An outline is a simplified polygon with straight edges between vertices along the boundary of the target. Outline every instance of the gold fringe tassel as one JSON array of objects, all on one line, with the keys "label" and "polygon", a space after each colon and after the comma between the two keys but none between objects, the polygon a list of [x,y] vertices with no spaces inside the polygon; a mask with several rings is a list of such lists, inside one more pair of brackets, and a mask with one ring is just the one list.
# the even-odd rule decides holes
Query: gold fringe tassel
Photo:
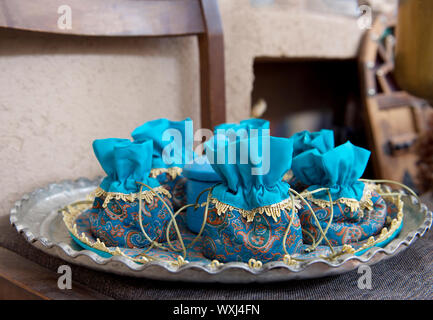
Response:
[{"label": "gold fringe tassel", "polygon": [[[366,209],[367,210],[373,210],[373,203],[371,199],[372,197],[372,192],[376,190],[377,186],[372,184],[365,184],[365,186],[361,200],[359,201],[355,199],[347,198],[343,198],[337,199],[332,202],[332,206],[338,203],[344,204],[350,208],[351,212],[361,209],[362,210]],[[330,201],[328,200],[314,198],[313,195],[305,191],[301,193],[305,198],[313,203],[318,206],[322,208],[330,207],[331,205]]]},{"label": "gold fringe tassel", "polygon": [[[121,200],[129,202],[133,202],[139,198],[140,193],[135,193],[127,194],[115,192],[107,192],[99,187],[93,192],[93,196],[98,197],[106,197],[103,204],[103,208],[106,208],[108,204],[112,199]],[[148,190],[141,192],[142,199],[146,201],[146,203],[150,203],[154,197],[153,191]],[[163,187],[161,186],[151,189],[154,191],[166,195],[169,199],[171,196],[170,192]]]},{"label": "gold fringe tassel", "polygon": [[300,200],[296,200],[286,199],[278,203],[271,205],[256,208],[251,210],[247,210],[235,207],[220,201],[215,198],[211,198],[210,200],[217,210],[217,214],[220,215],[229,211],[235,210],[239,212],[243,217],[247,219],[247,222],[252,222],[256,214],[265,214],[271,217],[276,221],[277,221],[281,214],[281,210],[294,210],[296,214],[301,207]]},{"label": "gold fringe tassel", "polygon": [[177,176],[178,176],[182,174],[183,169],[179,167],[171,167],[169,168],[156,168],[152,169],[150,173],[150,177],[155,178],[161,174],[163,173],[167,173],[173,181]]}]

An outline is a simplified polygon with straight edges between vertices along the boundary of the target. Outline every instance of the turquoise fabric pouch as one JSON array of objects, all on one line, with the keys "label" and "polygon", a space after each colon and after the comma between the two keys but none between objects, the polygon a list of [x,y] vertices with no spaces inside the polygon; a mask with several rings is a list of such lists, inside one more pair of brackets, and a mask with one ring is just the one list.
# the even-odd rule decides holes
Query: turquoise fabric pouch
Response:
[{"label": "turquoise fabric pouch", "polygon": [[[110,138],[93,141],[93,150],[101,166],[107,175],[102,181],[98,189],[94,192],[95,198],[89,215],[90,229],[94,237],[99,239],[108,247],[139,248],[146,247],[150,243],[149,239],[161,242],[165,241],[166,231],[168,223],[171,219],[171,215],[167,208],[171,208],[168,191],[164,189],[156,179],[149,176],[152,166],[152,159],[153,145],[152,141],[138,142],[132,142],[127,139]],[[142,213],[139,212],[139,196],[143,200]],[[166,206],[153,192],[157,192],[165,202]],[[148,185],[140,192],[141,186],[138,182]],[[139,223],[141,218],[142,228]],[[150,239],[146,238],[146,233]]]},{"label": "turquoise fabric pouch", "polygon": [[[187,202],[191,204],[195,203],[198,197],[198,203],[204,203],[207,198],[207,194],[205,190],[221,182],[221,178],[219,176],[210,165],[206,156],[203,156],[199,158],[192,164],[185,165],[184,170],[184,175],[187,179],[186,187],[187,197]],[[188,229],[198,234],[203,224],[205,208],[202,206],[198,208],[190,207],[187,208],[186,218],[186,222]]]},{"label": "turquoise fabric pouch", "polygon": [[[291,138],[293,141],[293,158],[309,150],[316,150],[320,153],[326,152],[334,148],[334,134],[332,130],[323,129],[316,132],[302,131],[294,134]],[[301,182],[294,174],[292,170],[291,170],[285,175],[284,180],[288,181],[292,188],[299,192],[303,190],[309,186]]]},{"label": "turquoise fabric pouch", "polygon": [[172,121],[162,118],[147,122],[135,129],[131,135],[135,142],[153,141],[152,168],[150,172],[150,176],[156,178],[164,188],[168,190],[172,196],[171,200],[175,211],[186,204],[186,179],[182,173],[184,165],[188,163],[192,163],[193,157],[193,122],[190,118],[180,121]]},{"label": "turquoise fabric pouch", "polygon": [[[372,185],[359,181],[366,167],[370,155],[369,151],[347,142],[346,143],[323,153],[316,149],[309,150],[300,154],[293,159],[292,168],[294,174],[303,184],[310,186],[302,193],[309,202],[322,228],[327,230],[327,236],[333,245],[341,245],[361,241],[379,232],[385,223],[386,211],[386,206],[385,202]],[[303,205],[299,213],[303,228],[312,235],[315,240],[320,236],[317,222],[307,206]],[[311,243],[311,238],[304,238],[305,243]]]},{"label": "turquoise fabric pouch", "polygon": [[[292,143],[291,139],[266,136],[250,139],[238,139],[234,141],[222,136],[216,136],[206,143],[206,154],[212,166],[223,182],[213,188],[206,224],[203,235],[203,254],[209,258],[225,262],[232,261],[242,261],[247,262],[252,258],[263,262],[282,259],[285,254],[292,254],[298,252],[302,244],[301,226],[297,212],[297,203],[288,195],[290,187],[288,183],[282,181],[283,174],[290,168],[292,149]],[[280,150],[291,151],[282,153]]]}]

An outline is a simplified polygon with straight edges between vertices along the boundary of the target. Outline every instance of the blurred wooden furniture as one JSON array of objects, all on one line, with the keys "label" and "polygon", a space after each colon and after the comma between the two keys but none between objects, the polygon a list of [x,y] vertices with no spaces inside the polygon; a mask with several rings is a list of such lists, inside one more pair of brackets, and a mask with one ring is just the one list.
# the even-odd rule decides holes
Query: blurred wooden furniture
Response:
[{"label": "blurred wooden furniture", "polygon": [[[217,0],[110,0],[70,0],[66,2],[62,0],[0,0],[0,27],[31,31],[81,36],[118,37],[138,36],[143,37],[167,37],[197,35],[199,48],[200,60],[201,122],[201,127],[212,129],[215,125],[225,122],[225,86],[224,51],[222,25],[218,8]],[[58,25],[58,19],[62,15],[58,13],[59,7],[66,4],[71,8],[72,24],[72,29],[61,29]]]},{"label": "blurred wooden furniture", "polygon": [[8,299],[21,300],[42,300],[65,299],[84,299],[88,300],[101,299],[111,299],[111,298],[87,288],[85,286],[72,282],[72,289],[66,289],[62,290],[58,288],[57,284],[58,278],[63,274],[57,274],[6,249],[0,247],[0,300]]},{"label": "blurred wooden furniture", "polygon": [[395,33],[397,38],[396,47],[396,61],[395,76],[400,86],[412,94],[426,99],[433,105],[433,25],[433,1],[429,0],[399,0],[397,24]]},{"label": "blurred wooden furniture", "polygon": [[415,97],[400,89],[395,82],[393,73],[394,67],[394,39],[395,18],[382,15],[377,18],[372,27],[365,35],[361,49],[359,61],[363,102],[364,106],[366,124],[372,153],[372,158],[375,175],[378,178],[400,181],[410,186],[415,186],[416,166],[417,159],[414,149],[414,145],[420,133],[426,129],[428,114],[433,111],[426,101]]}]

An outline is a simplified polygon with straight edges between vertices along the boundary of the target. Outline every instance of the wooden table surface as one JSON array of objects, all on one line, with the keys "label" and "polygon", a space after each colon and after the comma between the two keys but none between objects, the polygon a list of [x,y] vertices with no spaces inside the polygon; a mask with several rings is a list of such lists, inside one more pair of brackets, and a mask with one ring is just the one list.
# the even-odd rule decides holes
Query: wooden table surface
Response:
[{"label": "wooden table surface", "polygon": [[84,286],[72,281],[72,289],[59,289],[57,284],[59,278],[63,274],[58,274],[22,257],[15,253],[4,248],[0,247],[0,300],[10,299],[29,300],[42,300],[65,299],[81,300],[112,299]]}]

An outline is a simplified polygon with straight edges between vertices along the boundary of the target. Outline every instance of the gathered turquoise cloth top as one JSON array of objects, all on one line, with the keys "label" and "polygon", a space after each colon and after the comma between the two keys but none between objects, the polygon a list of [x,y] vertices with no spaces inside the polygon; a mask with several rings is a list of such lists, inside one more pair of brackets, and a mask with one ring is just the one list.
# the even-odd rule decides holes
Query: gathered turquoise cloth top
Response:
[{"label": "gathered turquoise cloth top", "polygon": [[153,141],[153,151],[152,168],[182,167],[187,163],[191,162],[193,155],[193,122],[190,118],[180,121],[172,121],[162,118],[147,122],[135,129],[131,134],[134,140],[134,141],[141,142],[149,140]]},{"label": "gathered turquoise cloth top", "polygon": [[[219,139],[228,139],[227,141],[229,142],[237,140],[258,137],[265,135],[269,135],[269,128],[270,126],[269,121],[262,119],[252,118],[251,119],[241,120],[239,124],[235,123],[226,123],[215,126],[214,130],[214,134],[216,137],[215,142]],[[258,139],[258,146],[260,150],[262,141],[262,139]]]},{"label": "gathered turquoise cloth top", "polygon": [[[215,136],[205,143],[206,154],[213,168],[222,179],[222,183],[216,186],[213,190],[213,196],[218,200],[234,207],[246,210],[250,210],[261,207],[278,203],[288,198],[288,194],[290,186],[287,182],[283,182],[282,177],[291,166],[292,143],[291,139],[266,136],[267,137],[257,138],[239,139],[235,141],[230,141],[226,138]],[[257,152],[258,140],[261,140],[262,151]],[[220,160],[217,156],[223,154]],[[222,158],[224,163],[218,163]],[[235,156],[231,153],[236,150]],[[232,161],[227,161],[229,157]],[[267,158],[264,154],[268,154]],[[288,152],[281,152],[283,150]]]},{"label": "gathered turquoise cloth top", "polygon": [[214,127],[214,133],[216,134],[218,130],[225,130],[232,129],[236,131],[240,129],[244,129],[248,132],[252,129],[269,129],[270,127],[269,121],[262,119],[254,118],[249,119],[241,120],[239,124],[235,123],[226,123],[218,125]]},{"label": "gathered turquoise cloth top", "polygon": [[127,194],[139,192],[140,186],[135,182],[138,181],[147,184],[152,188],[160,186],[159,182],[155,179],[149,177],[150,171],[152,167],[152,158],[153,144],[151,140],[143,142],[132,142],[127,139],[108,138],[110,139],[101,139],[93,141],[93,150],[101,166],[107,175],[103,180],[99,186],[106,192],[113,192]]},{"label": "gathered turquoise cloth top", "polygon": [[293,158],[305,151],[313,149],[317,149],[321,153],[323,153],[334,148],[334,135],[332,130],[323,129],[317,132],[302,131],[294,134],[291,138],[293,139]]},{"label": "gathered turquoise cloth top", "polygon": [[[316,149],[309,150],[302,153],[293,159],[292,168],[294,175],[303,183],[311,187],[306,188],[310,191],[324,187],[330,188],[330,192],[333,200],[344,198],[356,199],[358,201],[362,199],[365,184],[359,181],[366,168],[370,155],[370,151],[356,146],[349,142],[347,142],[322,154]],[[313,194],[313,197],[318,199],[329,200],[328,193],[324,191]]]}]

